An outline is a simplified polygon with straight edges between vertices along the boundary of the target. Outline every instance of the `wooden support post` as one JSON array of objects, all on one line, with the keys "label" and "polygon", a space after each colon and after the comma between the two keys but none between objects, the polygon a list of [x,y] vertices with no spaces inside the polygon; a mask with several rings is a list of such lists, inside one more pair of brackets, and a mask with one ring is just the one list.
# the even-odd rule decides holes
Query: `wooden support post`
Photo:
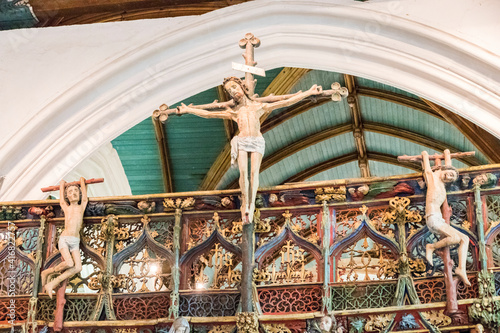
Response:
[{"label": "wooden support post", "polygon": [[58,332],[62,331],[63,327],[64,313],[64,306],[66,302],[65,295],[65,291],[68,283],[68,279],[67,279],[62,282],[60,287],[58,289],[56,295],[56,306],[54,324],[53,328],[54,332]]},{"label": "wooden support post", "polygon": [[330,237],[331,230],[330,228],[331,224],[328,203],[327,205],[327,201],[323,201],[321,226],[323,235],[322,247],[323,265],[324,272],[323,281],[323,286],[322,311],[325,313],[332,311],[332,302],[329,284],[330,280],[330,268],[328,263],[329,261]]},{"label": "wooden support post", "polygon": [[[446,290],[447,304],[447,315],[452,318],[454,324],[462,324],[467,322],[467,315],[463,312],[458,310],[457,291],[457,285],[459,281],[457,277],[454,278],[452,269],[453,267],[453,262],[450,255],[450,251],[449,247],[445,247],[438,251],[436,251],[442,259],[444,264],[444,268],[443,270]],[[447,224],[450,224],[450,220],[452,212],[452,210],[446,199],[441,207],[441,211],[443,218]]]},{"label": "wooden support post", "polygon": [[175,220],[173,240],[174,254],[174,266],[172,269],[173,284],[173,289],[171,295],[171,302],[169,312],[169,318],[177,318],[179,315],[179,297],[180,275],[180,269],[179,265],[180,253],[181,224],[182,215],[182,211],[179,207],[175,211]]},{"label": "wooden support post", "polygon": [[[109,215],[103,219],[102,223],[106,223],[106,264],[103,281],[103,291],[102,300],[104,307],[107,320],[116,320],[113,306],[112,297],[113,287],[110,281],[113,274],[113,269],[112,260],[114,248],[115,238],[115,234],[114,232],[115,226],[118,222],[118,218],[113,215]],[[96,320],[98,320],[99,313],[95,312]]]},{"label": "wooden support post", "polygon": [[28,333],[32,332],[32,333],[36,332],[37,328],[37,323],[36,319],[38,296],[41,270],[43,254],[43,245],[46,237],[45,228],[46,218],[43,214],[40,218],[40,226],[38,231],[38,235],[36,251],[35,264],[33,283],[33,291],[32,296],[29,303],[29,307],[26,321],[25,323],[24,332]]},{"label": "wooden support post", "polygon": [[241,248],[242,252],[242,274],[240,290],[241,294],[241,298],[242,312],[253,312],[253,303],[252,292],[253,288],[252,284],[253,280],[254,258],[254,223],[249,224],[243,225],[242,238]]}]

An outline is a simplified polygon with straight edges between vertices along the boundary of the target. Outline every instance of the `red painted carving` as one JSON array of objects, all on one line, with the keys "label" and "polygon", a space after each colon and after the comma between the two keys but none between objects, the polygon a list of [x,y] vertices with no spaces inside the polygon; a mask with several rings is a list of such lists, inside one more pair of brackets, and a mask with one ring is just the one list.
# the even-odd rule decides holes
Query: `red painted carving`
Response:
[{"label": "red painted carving", "polygon": [[321,310],[322,300],[322,288],[319,286],[309,286],[301,286],[281,288],[263,288],[258,290],[259,300],[262,311],[266,314],[285,313],[315,312]]}]

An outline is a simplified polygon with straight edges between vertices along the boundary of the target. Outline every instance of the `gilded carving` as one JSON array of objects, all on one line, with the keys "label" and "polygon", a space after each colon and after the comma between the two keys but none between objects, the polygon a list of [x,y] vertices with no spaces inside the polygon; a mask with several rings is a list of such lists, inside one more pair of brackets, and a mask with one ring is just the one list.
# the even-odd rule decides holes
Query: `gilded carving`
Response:
[{"label": "gilded carving", "polygon": [[378,315],[369,315],[368,321],[365,325],[365,330],[370,331],[375,331],[379,332],[382,331],[391,323],[393,315],[391,314],[382,314]]},{"label": "gilded carving", "polygon": [[438,327],[447,326],[451,324],[452,323],[452,319],[448,316],[444,314],[444,310],[430,310],[432,311],[421,312],[422,316],[432,325]]},{"label": "gilded carving", "polygon": [[259,331],[259,326],[258,317],[256,313],[254,312],[241,312],[237,314],[236,318],[236,322],[238,330],[239,333],[258,333]]},{"label": "gilded carving", "polygon": [[185,210],[194,208],[195,200],[193,197],[189,197],[184,199],[179,198],[175,199],[175,200],[171,198],[165,198],[163,203],[164,207],[168,210],[173,210],[180,209]]},{"label": "gilded carving", "polygon": [[346,200],[346,188],[345,186],[341,186],[337,188],[332,187],[322,188],[317,188],[315,191],[316,196],[315,199],[317,203],[321,203],[325,201],[327,202],[331,202],[335,201],[338,202],[342,202]]},{"label": "gilded carving", "polygon": [[291,333],[290,329],[289,329],[283,324],[274,323],[272,324],[266,324],[262,325],[266,333]]},{"label": "gilded carving", "polygon": [[217,326],[213,326],[213,328],[207,333],[232,333],[234,329],[234,326],[232,325],[215,325]]}]

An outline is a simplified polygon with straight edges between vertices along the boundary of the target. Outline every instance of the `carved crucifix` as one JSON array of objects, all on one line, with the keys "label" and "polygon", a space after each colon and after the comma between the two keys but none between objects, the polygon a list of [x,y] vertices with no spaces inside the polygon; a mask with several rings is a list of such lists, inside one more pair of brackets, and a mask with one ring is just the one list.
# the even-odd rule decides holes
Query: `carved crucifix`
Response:
[{"label": "carved crucifix", "polygon": [[[469,240],[468,236],[455,229],[444,220],[443,215],[450,215],[447,200],[445,184],[455,181],[458,176],[458,172],[451,164],[451,159],[454,157],[470,156],[476,154],[473,152],[459,153],[451,154],[447,148],[442,155],[435,155],[431,156],[424,150],[420,156],[402,156],[398,157],[398,161],[419,161],[422,163],[424,179],[427,187],[426,200],[426,223],[429,230],[441,239],[435,243],[430,243],[426,245],[426,258],[430,265],[433,265],[433,255],[434,251],[442,248],[448,248],[453,245],[459,245],[458,252],[459,262],[455,273],[466,285],[470,286],[466,272],[466,263]],[[430,164],[431,159],[435,160],[433,168]],[[443,158],[445,163],[441,164]]]},{"label": "carved crucifix", "polygon": [[[239,42],[239,46],[245,49],[243,56],[245,60],[245,65],[238,65],[233,63],[233,68],[245,71],[245,81],[235,77],[226,78],[222,84],[232,99],[227,102],[220,103],[216,101],[210,104],[202,105],[182,105],[175,109],[170,109],[164,104],[152,114],[164,122],[170,114],[191,114],[205,118],[215,118],[232,120],[237,123],[239,132],[231,141],[231,161],[234,166],[237,162],[240,173],[239,183],[241,192],[241,212],[243,224],[249,224],[253,222],[255,207],[255,200],[259,183],[259,172],[262,159],[265,149],[265,142],[261,132],[261,119],[265,119],[273,110],[290,106],[306,98],[313,96],[331,96],[333,101],[339,101],[341,97],[347,95],[347,88],[341,88],[339,84],[332,85],[332,90],[323,91],[321,86],[314,85],[308,90],[304,92],[300,91],[294,94],[276,96],[272,95],[261,98],[254,94],[255,81],[252,74],[264,75],[264,71],[255,67],[254,54],[254,48],[260,46],[260,40],[249,33]],[[248,169],[248,163],[250,159],[250,173]]]}]

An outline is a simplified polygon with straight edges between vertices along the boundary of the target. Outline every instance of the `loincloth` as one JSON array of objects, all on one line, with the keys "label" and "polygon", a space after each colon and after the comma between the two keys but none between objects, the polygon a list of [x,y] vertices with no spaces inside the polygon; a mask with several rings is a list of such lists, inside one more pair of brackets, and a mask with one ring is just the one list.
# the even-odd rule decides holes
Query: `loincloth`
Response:
[{"label": "loincloth", "polygon": [[67,248],[71,253],[73,250],[77,250],[79,249],[80,239],[79,237],[69,236],[60,236],[58,244],[59,248],[59,252],[62,248]]},{"label": "loincloth", "polygon": [[231,164],[232,166],[236,165],[237,157],[238,159],[238,154],[240,150],[247,152],[257,152],[264,156],[265,148],[265,141],[263,136],[251,137],[243,137],[235,136],[231,141]]},{"label": "loincloth", "polygon": [[426,224],[428,228],[433,234],[438,235],[442,235],[442,231],[441,233],[442,228],[446,223],[445,221],[439,213],[432,213],[427,215],[426,216]]}]

